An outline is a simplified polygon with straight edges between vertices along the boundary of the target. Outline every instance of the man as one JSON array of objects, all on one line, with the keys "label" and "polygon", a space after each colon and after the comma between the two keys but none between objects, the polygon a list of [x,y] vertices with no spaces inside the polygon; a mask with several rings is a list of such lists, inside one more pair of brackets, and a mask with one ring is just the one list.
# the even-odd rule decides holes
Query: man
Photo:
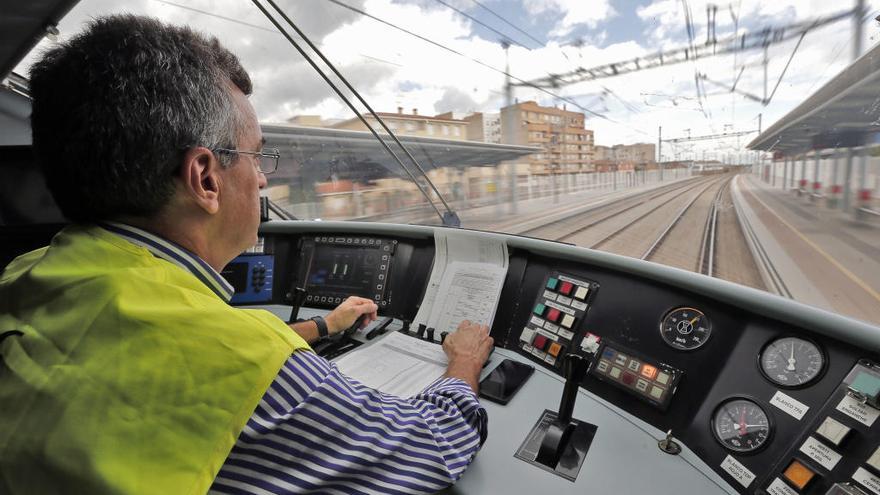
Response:
[{"label": "man", "polygon": [[265,311],[235,309],[226,304],[232,290],[217,272],[256,240],[259,217],[259,189],[267,185],[260,163],[263,140],[254,110],[247,99],[252,83],[236,58],[215,40],[146,17],[119,16],[96,19],[83,33],[47,53],[31,70],[33,145],[55,200],[73,224],[57,235],[49,246],[17,258],[0,279],[0,458],[0,490],[4,493],[204,493],[208,491],[239,493],[429,493],[455,482],[472,460],[486,435],[486,415],[476,399],[478,375],[492,345],[487,328],[465,322],[443,344],[450,361],[445,376],[411,399],[385,395],[351,380],[310,350],[322,324],[331,335],[349,327],[362,315],[375,320],[377,307],[369,300],[351,297],[322,320],[287,325]]}]

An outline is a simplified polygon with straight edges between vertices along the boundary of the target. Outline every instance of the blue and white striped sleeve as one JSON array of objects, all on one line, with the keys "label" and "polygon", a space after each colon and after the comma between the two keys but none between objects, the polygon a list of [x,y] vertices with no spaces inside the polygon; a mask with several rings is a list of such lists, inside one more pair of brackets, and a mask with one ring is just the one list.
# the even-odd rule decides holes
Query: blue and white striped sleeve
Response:
[{"label": "blue and white striped sleeve", "polygon": [[342,374],[335,365],[309,351],[297,351],[287,360],[243,430],[215,480],[210,492],[242,494],[323,493],[353,494],[359,493],[406,494],[433,493],[455,482],[473,459],[486,437],[487,418],[474,393],[464,381],[452,378],[440,378],[415,397],[403,398],[378,392]]}]

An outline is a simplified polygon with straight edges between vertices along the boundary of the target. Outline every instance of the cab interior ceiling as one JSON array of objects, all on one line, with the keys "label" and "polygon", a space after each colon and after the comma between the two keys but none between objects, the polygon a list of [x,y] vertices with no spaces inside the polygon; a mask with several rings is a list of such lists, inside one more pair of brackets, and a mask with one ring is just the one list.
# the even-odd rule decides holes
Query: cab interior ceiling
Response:
[{"label": "cab interior ceiling", "polygon": [[6,78],[19,61],[46,35],[48,26],[54,26],[77,4],[79,0],[30,0],[26,1],[14,0],[0,0],[0,10],[3,14],[0,18],[0,78]]},{"label": "cab interior ceiling", "polygon": [[[46,190],[41,174],[33,165],[28,133],[24,141],[16,130],[23,125],[28,127],[29,101],[18,93],[1,87],[0,94],[0,119],[3,123],[4,138],[0,147],[0,227],[0,266],[5,266],[13,256],[45,244],[47,239],[62,226],[63,218]],[[0,0],[0,82],[10,77],[14,68],[37,44],[47,34],[49,26],[54,26],[77,4],[79,0]]]}]

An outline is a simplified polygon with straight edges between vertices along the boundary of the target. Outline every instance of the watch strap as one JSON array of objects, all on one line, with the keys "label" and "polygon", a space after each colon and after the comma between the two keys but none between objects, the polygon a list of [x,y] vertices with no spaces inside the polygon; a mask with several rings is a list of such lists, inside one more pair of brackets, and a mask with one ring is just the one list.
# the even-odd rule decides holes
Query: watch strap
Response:
[{"label": "watch strap", "polygon": [[325,339],[329,337],[329,330],[325,320],[322,316],[315,316],[310,318],[308,318],[316,323],[318,335],[321,340]]}]

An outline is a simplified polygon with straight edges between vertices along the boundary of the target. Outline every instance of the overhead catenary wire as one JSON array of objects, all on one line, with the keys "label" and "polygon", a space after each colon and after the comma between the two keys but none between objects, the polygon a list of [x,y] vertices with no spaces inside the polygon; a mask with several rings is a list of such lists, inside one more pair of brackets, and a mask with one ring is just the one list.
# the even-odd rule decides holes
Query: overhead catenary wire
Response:
[{"label": "overhead catenary wire", "polygon": [[513,75],[504,70],[499,69],[479,60],[447,46],[385,20],[338,0],[328,0],[341,7],[357,13],[424,41],[441,49],[462,57],[493,71],[509,77],[517,81],[522,85],[532,87],[543,93],[571,104],[583,111],[601,119],[620,124],[625,125],[615,121],[604,115],[584,107],[572,100],[568,99]]},{"label": "overhead catenary wire", "polygon": [[460,15],[490,30],[512,44],[519,46],[527,50],[531,50],[532,49],[514,40],[509,36],[495,29],[472,16],[442,0],[434,0],[437,2],[456,12]]},{"label": "overhead catenary wire", "polygon": [[[259,30],[268,32],[277,35],[282,34],[273,29],[226,16],[169,1],[167,0],[153,0],[159,3],[211,17],[223,20],[228,22],[253,28]],[[369,55],[358,53],[359,56],[382,63],[400,67],[402,67],[402,65]]]},{"label": "overhead catenary wire", "polygon": [[[338,87],[305,51],[258,0],[251,0],[254,4],[287,39],[356,115],[408,175],[444,223],[446,223],[446,218],[429,196],[421,184],[387,143],[370,124]],[[360,95],[324,56],[310,40],[272,0],[267,1],[310,47],[370,112],[413,162],[424,177],[428,178],[415,159]],[[426,181],[432,186],[449,213],[454,214],[432,182]]]},{"label": "overhead catenary wire", "polygon": [[768,26],[762,29],[731,36],[709,45],[689,45],[665,52],[661,51],[635,58],[606,64],[589,68],[579,67],[568,72],[535,79],[524,84],[530,86],[542,86],[555,87],[625,74],[690,61],[695,59],[719,56],[735,52],[756,49],[796,38],[803,32],[814,30],[850,17],[855,12],[851,9],[835,14],[776,27]]},{"label": "overhead catenary wire", "polygon": [[544,47],[546,43],[539,40],[527,32],[510,22],[505,18],[494,11],[477,0],[470,0],[474,3],[489,12],[500,20],[537,43],[540,47]]}]

